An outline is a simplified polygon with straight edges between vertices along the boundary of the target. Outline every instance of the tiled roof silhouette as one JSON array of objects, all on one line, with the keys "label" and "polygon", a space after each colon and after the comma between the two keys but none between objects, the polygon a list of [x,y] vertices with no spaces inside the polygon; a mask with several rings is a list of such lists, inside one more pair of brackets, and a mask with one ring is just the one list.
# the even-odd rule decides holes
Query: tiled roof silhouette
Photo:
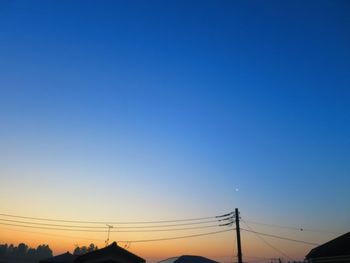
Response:
[{"label": "tiled roof silhouette", "polygon": [[112,244],[104,248],[93,251],[80,256],[75,259],[75,263],[81,263],[86,262],[90,260],[97,260],[102,257],[111,256],[122,258],[129,262],[142,263],[146,262],[144,261],[146,260],[142,258],[118,246],[116,242],[113,242]]},{"label": "tiled roof silhouette", "polygon": [[347,233],[336,238],[328,242],[313,249],[306,255],[306,259],[314,258],[329,257],[333,257],[349,255],[350,257],[350,232]]},{"label": "tiled roof silhouette", "polygon": [[175,257],[164,260],[159,262],[160,263],[219,263],[215,261],[201,256],[186,255],[182,255],[184,256]]}]

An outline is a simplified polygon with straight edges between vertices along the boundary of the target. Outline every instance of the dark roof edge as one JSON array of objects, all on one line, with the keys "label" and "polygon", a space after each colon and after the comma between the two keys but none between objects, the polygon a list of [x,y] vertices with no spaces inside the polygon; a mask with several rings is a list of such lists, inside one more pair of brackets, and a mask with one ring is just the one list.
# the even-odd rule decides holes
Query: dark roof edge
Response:
[{"label": "dark roof edge", "polygon": [[[350,236],[350,232],[348,232],[335,238],[329,241],[314,248],[310,250],[310,251],[305,257],[305,259],[309,259],[310,257],[313,253],[317,253],[317,250],[321,249],[337,241],[337,240],[341,240],[343,238],[348,235]],[[316,258],[322,258],[320,257],[313,257]],[[326,257],[321,257],[324,258]],[[335,255],[334,257],[336,257]]]},{"label": "dark roof edge", "polygon": [[104,252],[105,251],[109,251],[114,248],[117,249],[118,249],[124,253],[136,259],[141,262],[146,262],[146,260],[125,249],[119,246],[118,246],[116,242],[114,242],[108,246],[105,247],[94,251],[89,252],[85,254],[81,255],[76,258],[75,262],[78,262],[85,259],[95,255],[97,255]]}]

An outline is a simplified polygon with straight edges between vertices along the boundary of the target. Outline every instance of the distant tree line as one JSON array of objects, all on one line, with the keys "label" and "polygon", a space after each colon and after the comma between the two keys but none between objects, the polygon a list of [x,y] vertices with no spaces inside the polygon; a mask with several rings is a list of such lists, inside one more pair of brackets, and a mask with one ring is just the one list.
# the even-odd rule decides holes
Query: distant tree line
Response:
[{"label": "distant tree line", "polygon": [[92,243],[88,246],[82,246],[80,247],[77,245],[73,252],[73,255],[81,255],[85,254],[89,252],[91,252],[98,249],[98,247]]},{"label": "distant tree line", "polygon": [[49,247],[49,246],[44,244],[40,245],[36,248],[32,248],[28,247],[29,246],[24,243],[20,243],[17,247],[12,244],[0,244],[0,263],[35,263],[39,261],[40,260],[52,257],[52,251]]},{"label": "distant tree line", "polygon": [[[0,244],[0,263],[36,263],[41,260],[49,258],[53,256],[52,250],[50,249],[49,245],[44,244],[40,245],[36,248],[32,248],[24,243],[21,243],[17,246],[10,244]],[[78,246],[77,244],[73,252],[74,255],[82,255],[96,250],[99,248],[94,244],[92,243],[88,246]]]}]

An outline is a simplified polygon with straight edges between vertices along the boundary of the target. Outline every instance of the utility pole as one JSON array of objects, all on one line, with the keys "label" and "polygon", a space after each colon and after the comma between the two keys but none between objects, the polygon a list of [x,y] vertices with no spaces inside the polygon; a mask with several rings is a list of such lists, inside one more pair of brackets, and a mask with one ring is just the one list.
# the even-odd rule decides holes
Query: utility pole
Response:
[{"label": "utility pole", "polygon": [[243,263],[242,258],[241,242],[240,233],[239,217],[239,213],[238,208],[235,208],[235,217],[236,229],[237,241],[237,245],[238,255],[237,253],[238,259],[238,263]]}]

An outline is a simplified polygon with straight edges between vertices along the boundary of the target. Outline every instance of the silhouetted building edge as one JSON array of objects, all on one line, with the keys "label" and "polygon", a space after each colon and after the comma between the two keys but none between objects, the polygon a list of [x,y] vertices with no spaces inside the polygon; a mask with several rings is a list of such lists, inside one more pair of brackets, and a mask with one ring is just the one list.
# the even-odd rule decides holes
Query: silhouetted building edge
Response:
[{"label": "silhouetted building edge", "polygon": [[313,249],[306,255],[305,259],[310,263],[328,263],[330,262],[335,263],[342,262],[342,263],[346,262],[350,263],[350,232],[347,233],[325,243]]},{"label": "silhouetted building edge", "polygon": [[116,242],[113,242],[112,244],[106,247],[92,251],[82,255],[76,256],[68,252],[51,258],[39,261],[39,263],[146,263],[145,259],[142,258],[130,252],[125,249],[118,246]]},{"label": "silhouetted building edge", "polygon": [[181,255],[183,256],[174,257],[163,260],[158,262],[159,263],[217,263],[219,262],[201,256],[187,255]]},{"label": "silhouetted building edge", "polygon": [[103,262],[114,263],[112,262],[125,263],[142,263],[147,262],[142,258],[130,252],[125,249],[118,246],[116,242],[113,242],[112,244],[108,246],[101,249],[96,250],[77,257],[74,262],[77,263]]}]

